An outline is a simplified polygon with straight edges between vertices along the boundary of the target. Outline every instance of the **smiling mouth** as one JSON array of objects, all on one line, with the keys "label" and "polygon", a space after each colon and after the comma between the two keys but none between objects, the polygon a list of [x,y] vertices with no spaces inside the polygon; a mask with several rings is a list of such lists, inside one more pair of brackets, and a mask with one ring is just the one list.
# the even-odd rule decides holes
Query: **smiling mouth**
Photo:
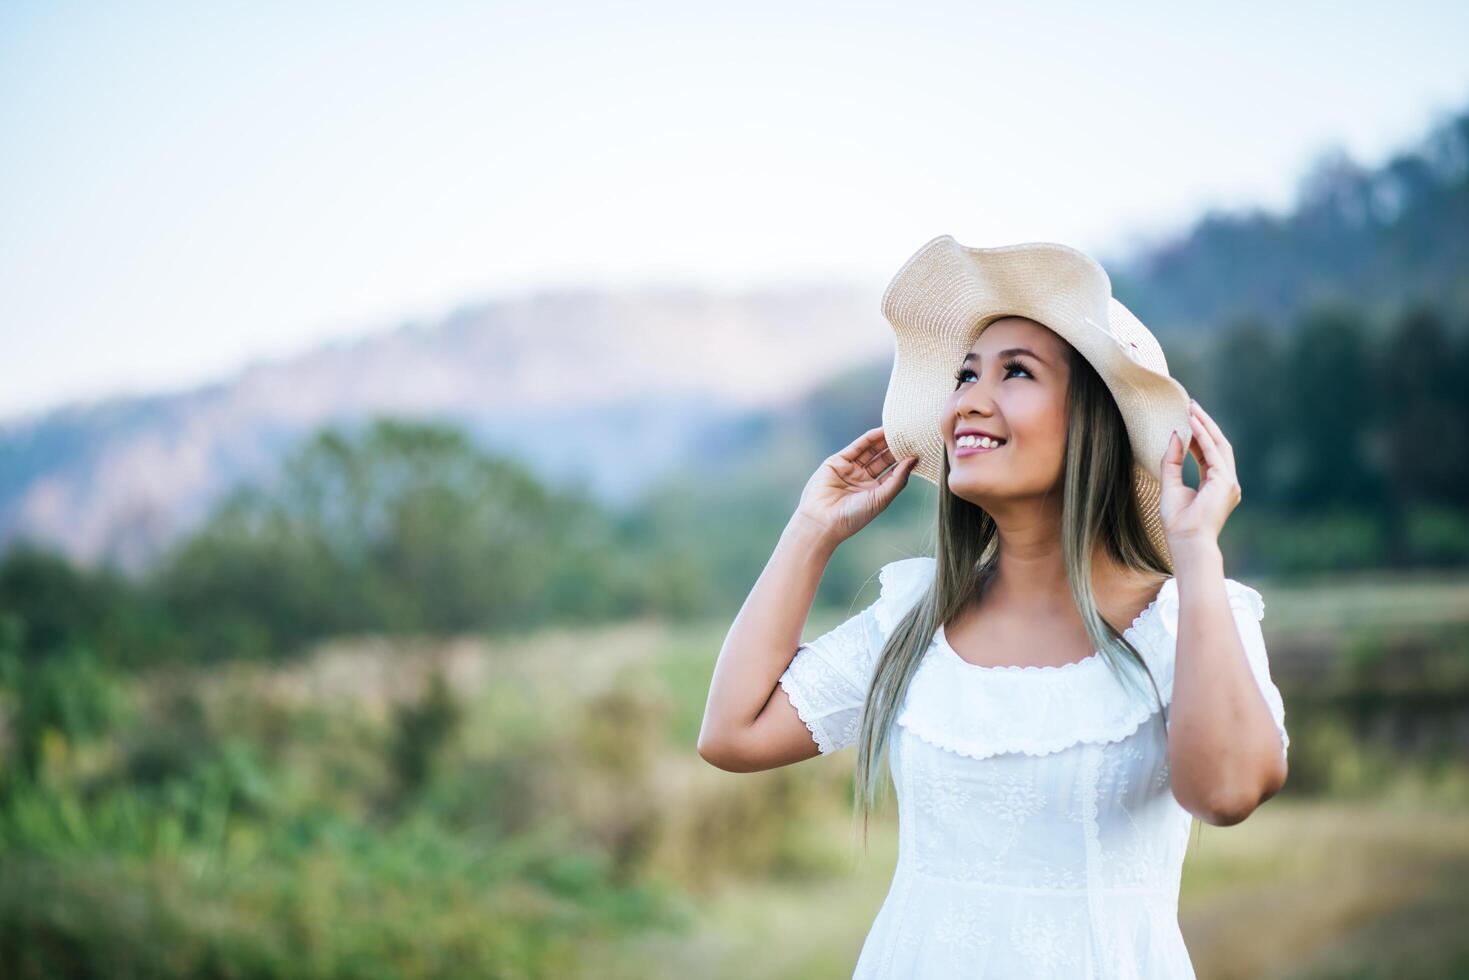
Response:
[{"label": "smiling mouth", "polygon": [[963,457],[991,453],[1002,449],[1008,445],[1009,440],[988,446],[972,445],[956,445],[954,452],[955,457]]}]

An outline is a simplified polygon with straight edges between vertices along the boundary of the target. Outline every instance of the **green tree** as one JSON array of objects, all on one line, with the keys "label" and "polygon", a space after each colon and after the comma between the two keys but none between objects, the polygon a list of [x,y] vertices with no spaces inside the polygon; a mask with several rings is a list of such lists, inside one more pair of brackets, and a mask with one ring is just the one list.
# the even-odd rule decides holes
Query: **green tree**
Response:
[{"label": "green tree", "polygon": [[274,486],[241,488],[223,503],[208,524],[170,556],[157,577],[157,586],[203,643],[204,652],[282,654],[311,638],[349,630],[427,632],[532,626],[555,615],[572,582],[596,591],[577,562],[590,547],[616,551],[607,520],[589,502],[550,493],[519,463],[477,450],[460,430],[440,424],[378,418],[357,429],[325,429],[287,459]]},{"label": "green tree", "polygon": [[1381,370],[1377,386],[1381,393],[1385,416],[1383,447],[1385,468],[1398,499],[1407,504],[1424,503],[1463,506],[1469,503],[1469,417],[1463,392],[1463,356],[1456,348],[1441,316],[1432,308],[1418,307],[1401,318],[1381,354]]},{"label": "green tree", "polygon": [[1275,329],[1259,317],[1239,321],[1219,334],[1212,360],[1218,416],[1233,447],[1241,485],[1253,506],[1272,506],[1287,496],[1286,458],[1291,446],[1288,434],[1295,424],[1287,409],[1285,378],[1290,374],[1291,366],[1285,359],[1284,344]]},{"label": "green tree", "polygon": [[1286,416],[1280,417],[1290,451],[1288,504],[1297,511],[1329,509],[1334,507],[1371,508],[1383,501],[1384,489],[1380,471],[1373,468],[1370,438],[1391,393],[1384,390],[1362,317],[1340,306],[1322,306],[1305,316],[1293,335],[1288,356],[1289,372],[1281,386],[1286,395]]}]

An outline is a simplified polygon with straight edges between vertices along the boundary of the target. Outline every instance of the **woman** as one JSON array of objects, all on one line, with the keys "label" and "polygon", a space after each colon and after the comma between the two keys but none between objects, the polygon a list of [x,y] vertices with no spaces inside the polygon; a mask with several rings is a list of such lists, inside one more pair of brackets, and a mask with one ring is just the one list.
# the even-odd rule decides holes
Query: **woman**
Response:
[{"label": "woman", "polygon": [[[730,631],[713,675],[698,751],[708,762],[732,772],[765,770],[857,744],[857,801],[866,813],[874,804],[881,757],[887,756],[899,803],[899,859],[891,887],[858,958],[855,977],[1194,977],[1177,920],[1179,880],[1192,817],[1221,827],[1239,822],[1285,783],[1288,739],[1280,695],[1270,678],[1260,624],[1264,604],[1257,591],[1225,576],[1217,536],[1240,497],[1230,442],[1173,378],[1153,335],[1114,298],[1103,267],[1077,250],[1047,242],[972,249],[939,235],[908,260],[883,295],[883,312],[897,333],[897,352],[883,422],[822,463]],[[809,644],[798,642],[823,570],[836,545],[857,533],[893,500],[915,468],[939,487],[936,555],[885,564],[878,601]],[[1201,484],[1191,490],[1180,477],[1186,450],[1200,462]]]}]

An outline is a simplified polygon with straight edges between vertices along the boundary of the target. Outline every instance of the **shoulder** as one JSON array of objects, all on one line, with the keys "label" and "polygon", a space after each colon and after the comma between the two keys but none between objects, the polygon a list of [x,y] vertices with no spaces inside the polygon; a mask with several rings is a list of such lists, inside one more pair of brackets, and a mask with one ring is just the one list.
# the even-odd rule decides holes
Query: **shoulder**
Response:
[{"label": "shoulder", "polygon": [[930,556],[916,556],[888,562],[877,571],[884,595],[901,591],[925,588],[932,582],[936,567],[936,559]]},{"label": "shoulder", "polygon": [[1244,614],[1250,616],[1257,621],[1263,619],[1264,611],[1264,599],[1260,592],[1250,586],[1230,578],[1226,578],[1225,582],[1232,606],[1238,614]]},{"label": "shoulder", "polygon": [[932,556],[917,556],[889,562],[879,569],[880,595],[871,609],[883,636],[888,634],[925,593],[933,582],[937,562]]},{"label": "shoulder", "polygon": [[[1174,599],[1176,586],[1172,577],[1164,574],[1138,572],[1133,575],[1124,586],[1119,586],[1114,603],[1102,609],[1104,615],[1109,621],[1136,628],[1140,622],[1165,604]],[[1100,606],[1104,598],[1098,594],[1097,599]]]},{"label": "shoulder", "polygon": [[[1249,623],[1262,621],[1264,613],[1264,600],[1261,593],[1249,585],[1232,578],[1225,577],[1225,590],[1236,619],[1239,623]],[[1169,638],[1176,638],[1178,628],[1179,608],[1179,592],[1176,578],[1169,578],[1161,587],[1151,608],[1155,615],[1150,617],[1163,625]]]}]

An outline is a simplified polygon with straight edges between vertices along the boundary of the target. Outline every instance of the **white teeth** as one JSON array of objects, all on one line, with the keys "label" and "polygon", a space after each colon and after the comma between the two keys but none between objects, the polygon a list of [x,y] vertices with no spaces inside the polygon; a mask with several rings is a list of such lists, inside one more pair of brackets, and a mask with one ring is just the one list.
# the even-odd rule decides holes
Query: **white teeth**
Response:
[{"label": "white teeth", "polygon": [[994,448],[1004,444],[1003,441],[993,440],[986,436],[964,435],[959,437],[956,441],[957,446],[964,447]]}]

